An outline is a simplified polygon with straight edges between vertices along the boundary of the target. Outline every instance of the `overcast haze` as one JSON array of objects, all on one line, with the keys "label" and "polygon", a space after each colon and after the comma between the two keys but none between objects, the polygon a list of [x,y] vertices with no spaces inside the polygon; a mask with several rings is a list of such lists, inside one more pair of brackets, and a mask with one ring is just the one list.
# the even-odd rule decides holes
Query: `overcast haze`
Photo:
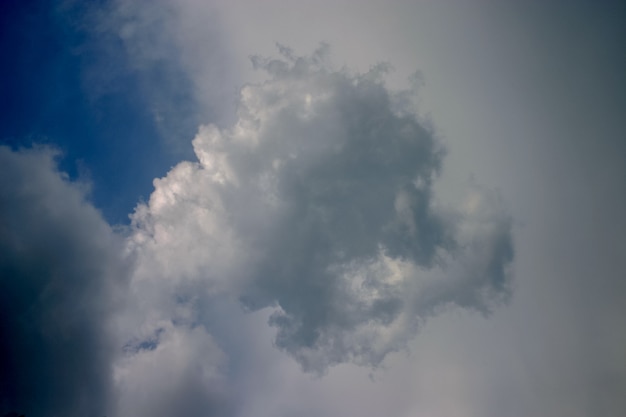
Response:
[{"label": "overcast haze", "polygon": [[0,154],[0,416],[14,411],[30,417],[139,416],[274,417],[278,416],[503,417],[626,416],[626,137],[623,121],[626,111],[626,6],[621,2],[366,1],[328,1],[116,0],[91,2],[7,1],[1,6],[0,43],[2,47]]}]

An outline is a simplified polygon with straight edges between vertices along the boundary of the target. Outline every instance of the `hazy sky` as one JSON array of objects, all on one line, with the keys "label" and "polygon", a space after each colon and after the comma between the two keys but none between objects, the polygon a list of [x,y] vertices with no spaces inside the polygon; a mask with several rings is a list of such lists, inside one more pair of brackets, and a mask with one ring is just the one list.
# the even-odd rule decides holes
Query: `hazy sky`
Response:
[{"label": "hazy sky", "polygon": [[0,416],[13,411],[31,416],[134,416],[281,417],[295,416],[434,417],[624,416],[626,412],[626,138],[622,120],[626,114],[626,7],[623,2],[382,1],[124,0],[92,1],[3,1],[0,12],[1,77],[0,182]]}]

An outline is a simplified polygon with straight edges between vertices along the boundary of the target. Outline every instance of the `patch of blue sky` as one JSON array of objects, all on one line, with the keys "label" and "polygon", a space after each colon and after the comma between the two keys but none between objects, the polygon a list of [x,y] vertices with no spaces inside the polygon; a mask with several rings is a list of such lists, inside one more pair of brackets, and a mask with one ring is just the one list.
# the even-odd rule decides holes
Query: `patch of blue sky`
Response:
[{"label": "patch of blue sky", "polygon": [[[128,223],[128,216],[140,198],[147,198],[151,192],[153,178],[161,176],[180,159],[191,155],[190,140],[200,122],[194,113],[191,85],[174,63],[164,62],[140,71],[132,65],[120,40],[113,35],[103,36],[90,28],[88,18],[107,2],[59,6],[59,2],[8,0],[0,4],[0,49],[2,56],[0,71],[0,143],[16,148],[42,144],[52,146],[61,150],[60,169],[68,173],[70,178],[88,180],[91,184],[91,199],[110,223]],[[175,108],[178,115],[166,113]]]}]

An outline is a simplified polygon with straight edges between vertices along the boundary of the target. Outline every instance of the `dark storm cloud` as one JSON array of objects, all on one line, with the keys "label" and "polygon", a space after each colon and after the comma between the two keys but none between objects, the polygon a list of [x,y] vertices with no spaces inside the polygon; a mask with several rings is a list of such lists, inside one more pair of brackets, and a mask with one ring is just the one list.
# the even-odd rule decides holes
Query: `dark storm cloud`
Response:
[{"label": "dark storm cloud", "polygon": [[200,163],[181,162],[165,178],[155,181],[156,189],[147,205],[140,205],[133,217],[134,241],[144,257],[156,260],[161,267],[151,267],[154,276],[162,275],[167,286],[174,285],[168,276],[178,269],[177,282],[199,281],[212,291],[226,291],[239,298],[247,309],[274,308],[269,324],[277,328],[276,345],[291,354],[307,370],[320,372],[335,363],[350,362],[375,366],[390,352],[403,348],[422,320],[444,305],[452,304],[488,312],[496,299],[508,293],[512,255],[511,220],[494,194],[478,188],[470,191],[464,208],[444,209],[433,198],[432,183],[436,180],[444,153],[434,134],[414,114],[407,101],[407,92],[392,93],[384,84],[385,65],[378,65],[365,75],[333,70],[327,63],[327,47],[323,47],[309,57],[299,57],[281,45],[282,59],[253,58],[254,65],[270,74],[267,82],[242,88],[237,122],[232,129],[220,130],[214,126],[202,127],[193,144]]},{"label": "dark storm cloud", "polygon": [[111,370],[115,340],[111,337],[109,317],[115,307],[119,288],[124,283],[127,272],[117,247],[120,243],[95,209],[85,201],[83,190],[67,181],[56,169],[53,152],[48,149],[14,151],[0,146],[0,164],[2,171],[0,178],[0,341],[0,411],[5,412],[11,409],[24,413],[30,417],[61,415],[78,417],[105,415],[111,393]]}]

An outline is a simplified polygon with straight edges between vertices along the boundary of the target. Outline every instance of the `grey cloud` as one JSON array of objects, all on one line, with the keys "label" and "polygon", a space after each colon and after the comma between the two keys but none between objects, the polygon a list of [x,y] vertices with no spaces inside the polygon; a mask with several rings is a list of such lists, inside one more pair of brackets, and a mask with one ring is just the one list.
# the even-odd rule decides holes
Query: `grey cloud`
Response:
[{"label": "grey cloud", "polygon": [[132,415],[142,415],[158,417],[164,417],[181,414],[187,414],[199,416],[232,416],[234,411],[231,388],[225,375],[226,357],[211,337],[202,326],[191,326],[175,324],[170,321],[163,321],[160,325],[155,339],[150,339],[151,345],[141,344],[115,364],[116,385],[120,393],[115,415],[121,416]]},{"label": "grey cloud", "polygon": [[167,280],[172,286],[201,281],[206,287],[238,297],[247,309],[274,308],[269,324],[277,328],[276,345],[291,354],[306,370],[320,372],[334,364],[350,361],[375,367],[388,353],[403,348],[422,320],[441,307],[452,304],[488,312],[501,294],[507,293],[513,255],[510,218],[489,192],[479,189],[471,190],[465,207],[457,209],[444,208],[434,200],[432,188],[445,153],[434,134],[407,106],[409,92],[392,92],[384,86],[385,65],[376,66],[365,75],[333,70],[327,63],[325,46],[309,57],[300,57],[281,45],[281,59],[252,58],[255,66],[269,73],[268,81],[242,88],[237,123],[227,131],[211,126],[203,127],[192,143],[200,163],[183,162],[155,184],[155,191],[147,205],[140,205],[133,217],[132,245],[145,256],[162,261],[163,268],[151,270],[162,277],[172,264],[183,263],[186,273]]},{"label": "grey cloud", "polygon": [[120,253],[121,243],[95,209],[84,200],[84,189],[68,182],[55,168],[54,153],[47,148],[15,152],[0,146],[0,164],[2,171],[0,178],[0,341],[0,411],[16,410],[32,417],[56,415],[77,416],[105,415],[112,395],[111,365],[115,355],[115,339],[111,331],[111,311],[121,302],[120,291],[128,274],[127,266]]},{"label": "grey cloud", "polygon": [[[0,415],[13,410],[34,417],[61,415],[72,417],[146,415],[158,417],[184,413],[209,416],[232,416],[234,411],[231,392],[226,373],[227,357],[205,328],[197,324],[193,308],[179,286],[175,294],[158,278],[143,275],[145,264],[155,265],[154,260],[127,252],[122,231],[114,232],[85,198],[86,185],[69,183],[65,174],[56,171],[55,151],[45,148],[15,151],[0,146],[0,165],[4,168],[0,180],[0,341]],[[151,279],[152,286],[141,285],[144,278]],[[172,274],[184,272],[179,263]]]}]

